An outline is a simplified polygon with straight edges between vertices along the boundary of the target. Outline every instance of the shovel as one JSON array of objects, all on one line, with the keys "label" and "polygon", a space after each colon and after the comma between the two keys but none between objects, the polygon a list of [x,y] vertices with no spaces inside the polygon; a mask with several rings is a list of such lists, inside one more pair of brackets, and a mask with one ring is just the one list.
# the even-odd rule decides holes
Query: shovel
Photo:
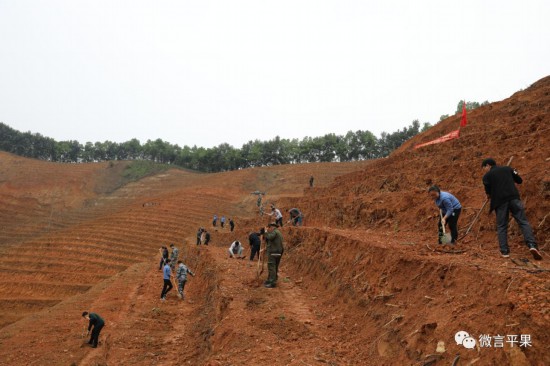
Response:
[{"label": "shovel", "polygon": [[445,225],[443,225],[443,217],[441,209],[440,211],[440,217],[442,225],[442,235],[440,235],[440,238],[441,244],[449,244],[453,241],[452,240],[451,234],[446,232]]}]

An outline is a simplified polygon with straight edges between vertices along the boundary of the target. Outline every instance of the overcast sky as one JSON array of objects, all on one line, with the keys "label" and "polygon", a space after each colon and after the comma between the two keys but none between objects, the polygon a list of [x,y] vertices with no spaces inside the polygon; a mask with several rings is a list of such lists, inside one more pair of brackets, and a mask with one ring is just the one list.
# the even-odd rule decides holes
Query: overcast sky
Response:
[{"label": "overcast sky", "polygon": [[278,0],[160,1],[77,0],[55,1],[0,0],[0,120],[19,130],[37,132],[60,140],[76,139],[82,142],[104,140],[125,141],[135,137],[141,140],[160,138],[181,145],[211,146],[226,142],[239,146],[251,139],[269,139],[277,135],[289,138],[321,135],[332,132],[342,134],[349,130],[367,129],[378,135],[383,131],[390,132],[409,124],[413,120],[436,122],[442,114],[453,113],[460,99],[498,101],[550,74],[550,1],[511,0],[417,1]]}]

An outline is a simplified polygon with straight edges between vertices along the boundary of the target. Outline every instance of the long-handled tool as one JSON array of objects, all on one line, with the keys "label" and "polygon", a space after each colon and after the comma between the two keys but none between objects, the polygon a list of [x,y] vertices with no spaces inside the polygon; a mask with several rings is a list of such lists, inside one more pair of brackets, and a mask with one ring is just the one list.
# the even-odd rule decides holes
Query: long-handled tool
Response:
[{"label": "long-handled tool", "polygon": [[448,244],[452,242],[452,239],[451,234],[446,232],[445,225],[443,221],[443,217],[442,210],[440,210],[440,218],[441,222],[442,232],[443,235],[440,235],[440,240],[441,244]]},{"label": "long-handled tool", "polygon": [[258,257],[257,276],[258,279],[264,271],[264,266],[266,254],[266,251],[265,244],[263,250],[261,247],[260,249]]},{"label": "long-handled tool", "polygon": [[[481,208],[468,228],[465,233],[460,239],[460,240],[467,236],[468,234],[471,230],[476,222],[483,211],[485,207],[489,201],[488,197],[484,202]],[[508,167],[511,163],[514,157],[513,155],[509,160],[507,164]]]}]

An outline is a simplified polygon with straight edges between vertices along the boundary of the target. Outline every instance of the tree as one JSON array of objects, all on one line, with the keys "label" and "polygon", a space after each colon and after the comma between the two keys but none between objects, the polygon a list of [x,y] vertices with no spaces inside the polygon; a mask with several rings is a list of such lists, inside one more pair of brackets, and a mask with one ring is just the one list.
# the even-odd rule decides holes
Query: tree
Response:
[{"label": "tree", "polygon": [[[377,158],[387,156],[405,141],[420,132],[420,123],[416,119],[411,125],[391,133],[383,132],[378,140],[370,131],[349,131],[344,135],[328,134],[316,137],[305,137],[301,140],[295,139],[284,139],[278,136],[268,141],[253,140],[243,144],[240,149],[226,143],[210,148],[184,146],[183,148],[160,139],[148,140],[142,145],[139,140],[135,139],[120,143],[109,141],[81,144],[74,140],[58,142],[51,138],[29,132],[22,133],[0,122],[0,149],[24,156],[52,161],[73,162],[91,162],[95,161],[139,159],[153,161],[158,163],[173,164],[190,169],[207,172],[216,172],[271,165],[313,162],[352,161]],[[422,132],[430,127],[430,123],[423,123]]]}]

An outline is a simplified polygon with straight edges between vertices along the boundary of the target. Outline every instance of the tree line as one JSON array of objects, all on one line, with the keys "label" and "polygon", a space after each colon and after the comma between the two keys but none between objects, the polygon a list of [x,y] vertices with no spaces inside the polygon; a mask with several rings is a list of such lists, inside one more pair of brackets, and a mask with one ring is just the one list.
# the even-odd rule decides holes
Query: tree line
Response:
[{"label": "tree line", "polygon": [[[210,148],[185,146],[181,147],[161,139],[149,140],[143,144],[135,139],[120,143],[109,141],[82,144],[75,140],[59,141],[43,136],[39,133],[21,132],[12,128],[4,123],[0,123],[0,149],[22,156],[55,162],[95,162],[115,160],[147,160],[167,164],[173,164],[181,167],[204,172],[216,172],[272,165],[314,162],[341,162],[380,158],[387,156],[404,142],[419,133],[421,129],[419,121],[415,120],[411,125],[391,133],[382,133],[379,138],[369,131],[350,131],[344,135],[328,134],[317,137],[306,137],[302,139],[286,139],[278,137],[265,141],[256,140],[247,142],[238,148],[226,143]],[[424,124],[424,129],[428,128],[430,124]]]},{"label": "tree line", "polygon": [[[185,146],[181,147],[161,139],[149,140],[143,144],[135,138],[121,143],[109,141],[82,144],[76,140],[58,141],[38,133],[20,132],[0,122],[0,149],[21,156],[55,162],[77,163],[84,162],[96,162],[118,160],[145,160],[167,164],[172,164],[185,168],[205,172],[216,172],[282,164],[321,162],[345,162],[381,158],[387,156],[409,139],[430,127],[429,123],[420,124],[419,120],[414,120],[410,125],[391,133],[384,132],[378,138],[368,130],[350,131],[344,135],[331,134],[315,137],[306,137],[302,139],[286,139],[278,137],[265,141],[255,140],[247,142],[238,148],[226,143],[210,148]],[[467,109],[473,109],[481,105],[476,102],[467,102]],[[462,100],[458,106],[457,111],[461,112]]]}]

